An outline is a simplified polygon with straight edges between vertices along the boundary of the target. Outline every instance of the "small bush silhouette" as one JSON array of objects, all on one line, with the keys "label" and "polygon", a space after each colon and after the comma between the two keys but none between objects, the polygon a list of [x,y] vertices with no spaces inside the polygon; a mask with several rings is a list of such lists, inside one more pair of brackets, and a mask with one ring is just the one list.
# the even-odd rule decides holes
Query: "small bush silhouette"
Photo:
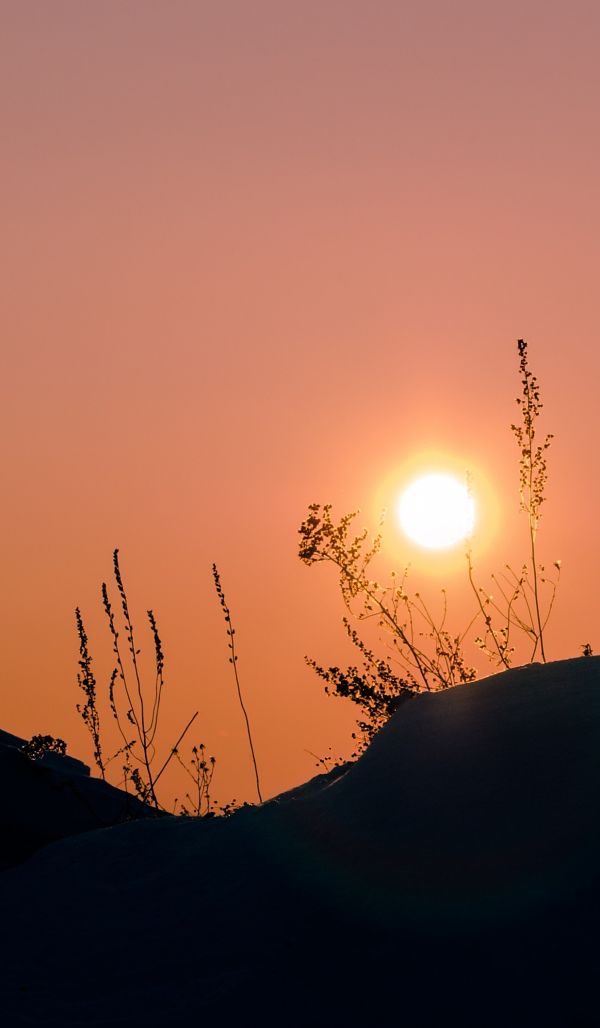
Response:
[{"label": "small bush silhouette", "polygon": [[194,791],[192,796],[188,790],[185,796],[186,802],[181,801],[180,806],[181,813],[190,816],[214,816],[215,810],[211,798],[210,790],[216,762],[214,756],[206,756],[204,743],[192,746],[192,754],[189,766],[183,761],[177,748],[174,749],[174,756],[193,783]]},{"label": "small bush silhouette", "polygon": [[20,751],[33,761],[38,760],[47,753],[55,753],[62,756],[66,755],[67,749],[67,745],[65,741],[59,738],[48,735],[37,734],[33,736],[20,747]]}]

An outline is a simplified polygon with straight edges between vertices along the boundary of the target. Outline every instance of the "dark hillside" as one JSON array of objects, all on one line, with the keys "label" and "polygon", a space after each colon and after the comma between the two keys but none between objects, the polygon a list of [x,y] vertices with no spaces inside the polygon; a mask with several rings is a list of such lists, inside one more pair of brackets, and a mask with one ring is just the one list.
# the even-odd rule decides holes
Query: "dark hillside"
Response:
[{"label": "dark hillside", "polygon": [[600,657],[519,668],[445,693],[419,697],[402,706],[361,759],[344,774],[330,776],[226,820],[199,821],[173,818],[139,822],[86,833],[52,845],[0,878],[5,953],[2,961],[4,1024],[66,1025],[163,1025],[212,1020],[214,1026],[242,1017],[247,1025],[536,1025],[595,1024],[600,870]]}]

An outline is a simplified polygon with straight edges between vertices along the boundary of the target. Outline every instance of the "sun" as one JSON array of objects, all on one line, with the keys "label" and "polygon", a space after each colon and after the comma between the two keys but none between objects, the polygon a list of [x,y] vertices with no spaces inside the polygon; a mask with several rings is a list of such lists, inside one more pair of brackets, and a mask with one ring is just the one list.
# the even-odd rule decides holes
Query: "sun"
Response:
[{"label": "sun", "polygon": [[451,475],[443,473],[430,473],[417,478],[402,492],[397,505],[397,517],[401,528],[408,537],[419,546],[433,550],[449,549],[469,537],[475,524],[475,502],[466,485]]}]

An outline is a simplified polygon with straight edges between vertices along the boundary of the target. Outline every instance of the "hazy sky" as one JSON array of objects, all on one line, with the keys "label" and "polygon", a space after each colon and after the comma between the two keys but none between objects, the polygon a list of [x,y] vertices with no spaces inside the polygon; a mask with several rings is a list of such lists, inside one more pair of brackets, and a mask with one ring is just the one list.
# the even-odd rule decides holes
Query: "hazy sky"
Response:
[{"label": "hazy sky", "polygon": [[[482,512],[480,570],[526,559],[525,526],[519,518],[516,449],[509,428],[519,390],[515,339],[526,337],[545,403],[543,427],[557,435],[549,455],[548,501],[540,539],[542,557],[563,560],[563,577],[548,646],[551,657],[575,655],[585,640],[598,643],[598,327],[600,12],[597,3],[320,2],[37,2],[1,0],[0,62],[2,326],[3,650],[2,728],[25,735],[46,731],[68,739],[72,753],[91,759],[77,714],[75,604],[82,606],[101,683],[110,671],[110,644],[99,601],[100,582],[110,577],[112,550],[118,545],[141,645],[150,651],[142,622],[148,607],[155,609],[167,658],[163,745],[167,750],[190,712],[200,709],[196,734],[218,758],[217,798],[252,797],[252,776],[210,569],[216,560],[237,626],[239,664],[267,795],[310,777],[315,753],[346,752],[353,711],[326,697],[302,656],[333,664],[348,659],[335,576],[327,568],[305,569],[297,559],[297,530],[310,501],[332,502],[339,513],[361,507],[360,523],[376,525],[377,515],[421,452],[436,450],[485,479],[491,509]],[[464,558],[425,578],[433,593],[444,583],[456,596],[457,622],[464,622]],[[399,566],[416,557],[390,524],[385,554]]]}]

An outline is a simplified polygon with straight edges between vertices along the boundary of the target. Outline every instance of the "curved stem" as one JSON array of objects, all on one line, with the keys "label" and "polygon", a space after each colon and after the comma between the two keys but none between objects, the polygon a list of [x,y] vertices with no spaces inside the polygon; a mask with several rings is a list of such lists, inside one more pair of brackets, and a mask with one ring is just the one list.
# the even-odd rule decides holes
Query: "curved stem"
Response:
[{"label": "curved stem", "polygon": [[235,631],[233,627],[229,608],[226,602],[220,579],[219,573],[215,563],[212,568],[216,592],[223,610],[230,640],[229,646],[231,653],[229,660],[233,668],[237,692],[239,701],[245,721],[250,750],[253,764],[258,798],[260,803],[263,802],[260,785],[257,762],[251,732],[249,718],[243,700],[237,669],[237,657],[235,651],[234,635]]}]

